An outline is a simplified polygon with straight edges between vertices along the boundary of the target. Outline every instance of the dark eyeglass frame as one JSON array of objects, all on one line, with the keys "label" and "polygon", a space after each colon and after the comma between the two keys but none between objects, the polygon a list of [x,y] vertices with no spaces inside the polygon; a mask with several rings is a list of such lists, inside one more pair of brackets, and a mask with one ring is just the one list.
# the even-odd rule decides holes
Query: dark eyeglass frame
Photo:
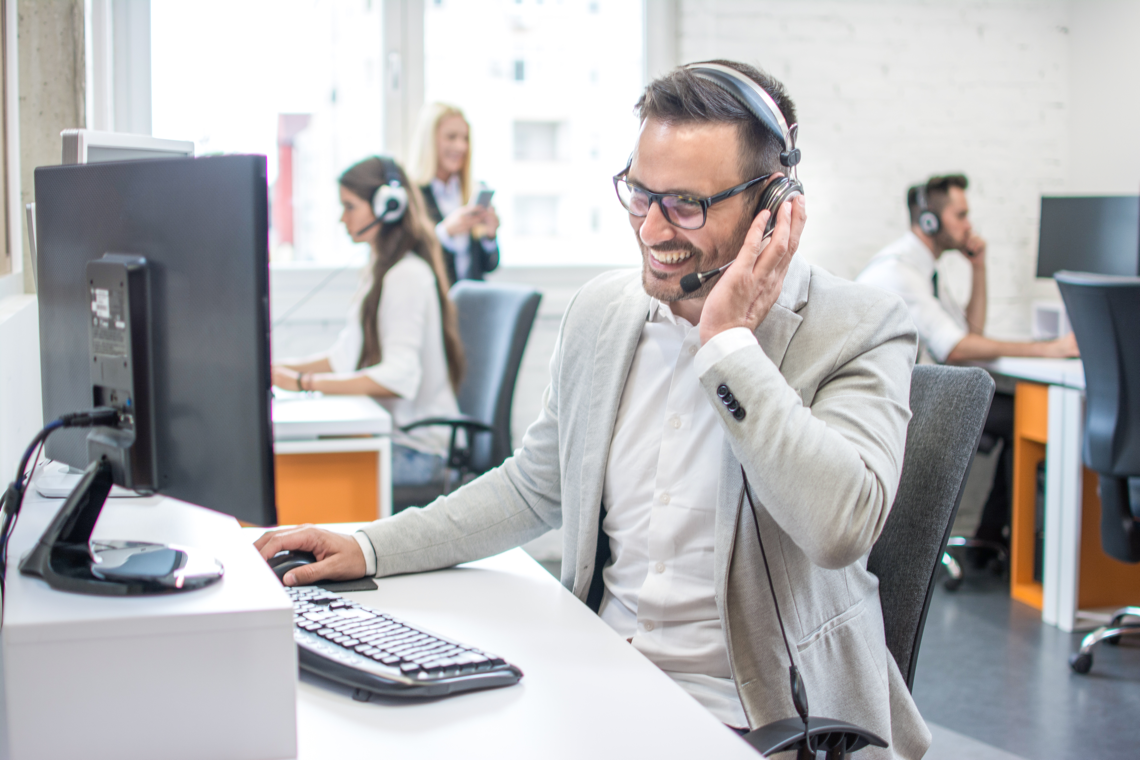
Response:
[{"label": "dark eyeglass frame", "polygon": [[[702,228],[707,221],[707,214],[710,206],[739,194],[759,183],[772,177],[773,173],[763,175],[706,198],[697,198],[676,193],[655,193],[630,183],[625,178],[632,165],[632,159],[624,169],[612,178],[619,201],[629,214],[637,218],[646,218],[654,202],[658,204],[663,216],[669,223],[682,229],[693,230]],[[666,205],[662,201],[666,198],[676,198],[685,202],[699,204],[702,211],[701,223],[695,227],[685,227],[672,218]],[[632,211],[622,198],[618,182],[624,182],[632,195],[635,190],[647,196],[648,202],[645,214],[637,214]]]}]

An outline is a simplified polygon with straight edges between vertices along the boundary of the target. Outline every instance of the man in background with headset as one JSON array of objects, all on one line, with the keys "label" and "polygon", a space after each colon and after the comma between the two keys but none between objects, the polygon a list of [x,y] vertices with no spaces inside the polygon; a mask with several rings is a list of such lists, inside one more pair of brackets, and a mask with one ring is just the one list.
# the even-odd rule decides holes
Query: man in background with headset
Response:
[{"label": "man in background with headset", "polygon": [[[972,228],[966,194],[968,179],[961,173],[934,177],[907,190],[907,205],[911,227],[909,232],[874,256],[856,281],[893,292],[904,299],[920,335],[920,361],[954,364],[1013,356],[1064,358],[1078,356],[1075,338],[1071,333],[1057,340],[1036,342],[999,341],[984,336],[987,306],[986,243]],[[1004,447],[975,538],[1008,547],[1007,527],[1009,523],[1013,421],[1013,398],[1008,394],[996,393],[986,423],[982,449],[987,454],[1000,439]],[[939,287],[936,262],[948,249],[962,252],[972,267],[972,286],[968,303],[963,309],[946,287]],[[983,549],[971,552],[981,566],[992,552]]]},{"label": "man in background with headset", "polygon": [[[884,526],[897,490],[909,417],[909,385],[918,337],[899,298],[834,277],[794,256],[807,216],[796,175],[795,110],[780,83],[746,64],[716,61],[679,68],[649,85],[638,104],[642,127],[629,164],[613,179],[644,259],[640,278],[621,270],[602,275],[581,289],[565,313],[540,416],[527,431],[521,446],[503,465],[429,505],[374,523],[351,537],[304,526],[264,535],[256,544],[266,559],[285,549],[311,550],[319,561],[284,575],[288,585],[434,569],[499,553],[562,526],[563,584],[723,722],[741,731],[797,715],[788,689],[788,663],[774,595],[815,715],[849,721],[886,738],[890,748],[863,750],[868,758],[921,758],[931,739],[885,642],[877,579],[866,570],[866,558]],[[774,585],[770,592],[757,538],[762,534]],[[745,501],[744,473],[752,491]]]}]

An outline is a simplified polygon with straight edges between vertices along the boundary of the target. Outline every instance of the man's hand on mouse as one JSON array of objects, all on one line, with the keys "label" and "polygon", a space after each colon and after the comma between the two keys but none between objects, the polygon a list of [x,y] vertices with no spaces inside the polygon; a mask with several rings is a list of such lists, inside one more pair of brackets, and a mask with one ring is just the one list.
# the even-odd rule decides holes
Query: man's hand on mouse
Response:
[{"label": "man's hand on mouse", "polygon": [[325,530],[307,524],[299,526],[268,532],[253,543],[266,561],[279,552],[289,550],[302,550],[312,552],[318,560],[314,563],[297,568],[285,574],[282,582],[287,586],[309,585],[319,580],[351,580],[363,577],[366,573],[366,562],[358,543],[352,536]]}]

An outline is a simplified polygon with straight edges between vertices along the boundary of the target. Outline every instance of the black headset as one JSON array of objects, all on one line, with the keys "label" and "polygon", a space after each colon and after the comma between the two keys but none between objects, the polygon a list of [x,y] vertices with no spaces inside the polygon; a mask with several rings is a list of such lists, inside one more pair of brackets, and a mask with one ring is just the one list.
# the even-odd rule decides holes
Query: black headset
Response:
[{"label": "black headset", "polygon": [[940,217],[929,208],[927,196],[927,186],[924,184],[915,187],[915,203],[918,210],[917,223],[921,231],[929,236],[933,236],[940,232],[942,227]]},{"label": "black headset", "polygon": [[[770,213],[764,233],[765,239],[773,232],[777,218],[777,212],[784,203],[804,193],[803,185],[798,179],[796,167],[801,159],[800,151],[795,145],[799,125],[794,124],[789,127],[778,106],[769,94],[754,81],[732,68],[716,63],[696,63],[684,67],[691,73],[719,87],[745,107],[765,128],[779,139],[783,147],[780,157],[781,164],[789,169],[787,174],[770,182],[761,194],[755,214],[766,208]],[[694,272],[683,277],[679,284],[685,293],[695,292],[706,281],[720,274],[731,265],[731,261],[721,267],[707,272]]]},{"label": "black headset", "polygon": [[685,67],[692,74],[718,86],[743,105],[765,128],[779,139],[783,147],[780,157],[781,164],[789,169],[787,175],[768,183],[761,196],[755,213],[767,208],[771,213],[765,233],[769,234],[774,229],[777,211],[787,201],[804,193],[803,185],[798,179],[796,168],[801,159],[801,152],[795,145],[798,129],[797,123],[789,126],[778,106],[771,96],[753,80],[730,67],[713,63],[696,63]]}]

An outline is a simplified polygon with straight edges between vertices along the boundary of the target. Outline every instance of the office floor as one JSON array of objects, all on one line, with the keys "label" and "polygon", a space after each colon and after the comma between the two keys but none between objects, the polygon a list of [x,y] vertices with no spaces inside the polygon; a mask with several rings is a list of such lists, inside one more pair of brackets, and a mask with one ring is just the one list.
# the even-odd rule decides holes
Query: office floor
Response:
[{"label": "office floor", "polygon": [[1010,599],[1003,580],[975,571],[955,594],[937,587],[928,619],[917,668],[914,696],[927,721],[1021,758],[1071,759],[1136,757],[1140,733],[1136,723],[1140,710],[1140,636],[1125,641],[1119,646],[1097,646],[1092,671],[1083,677],[1070,671],[1066,659],[1075,651],[1083,634],[1068,634],[1041,623],[1038,611]]},{"label": "office floor", "polygon": [[[1092,673],[1082,677],[1071,672],[1066,660],[1084,634],[1068,634],[1041,623],[1038,611],[1010,599],[1005,580],[974,570],[956,593],[937,587],[929,613],[916,674],[914,697],[935,738],[926,760],[969,758],[976,760],[1076,760],[1135,757],[1140,736],[1140,636],[1115,647],[1101,645],[1095,652]],[[540,564],[557,577],[561,563],[546,560]]]}]

